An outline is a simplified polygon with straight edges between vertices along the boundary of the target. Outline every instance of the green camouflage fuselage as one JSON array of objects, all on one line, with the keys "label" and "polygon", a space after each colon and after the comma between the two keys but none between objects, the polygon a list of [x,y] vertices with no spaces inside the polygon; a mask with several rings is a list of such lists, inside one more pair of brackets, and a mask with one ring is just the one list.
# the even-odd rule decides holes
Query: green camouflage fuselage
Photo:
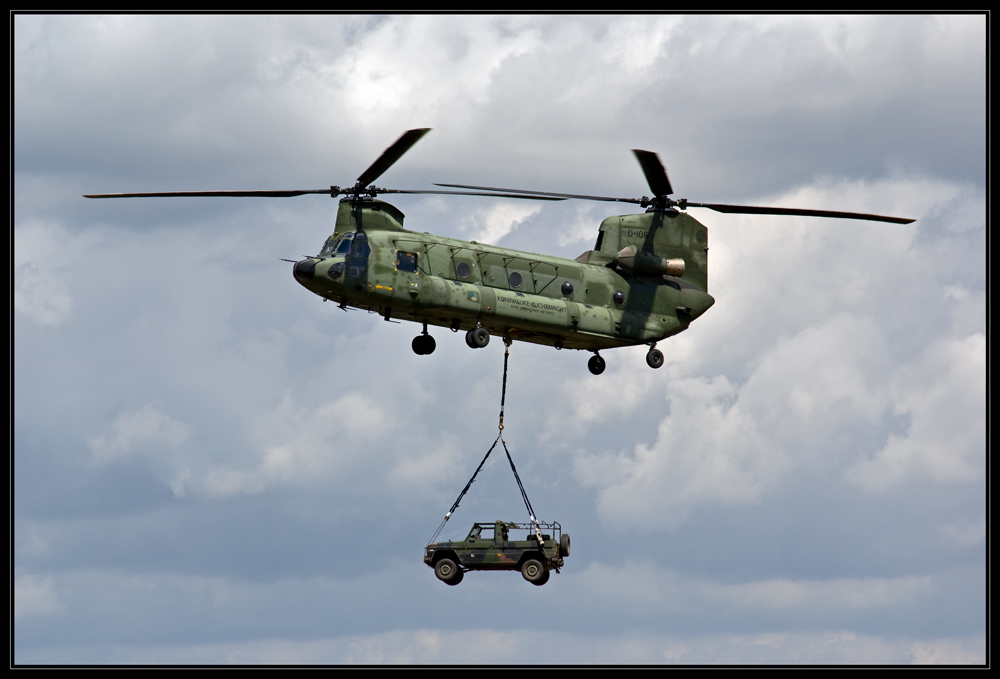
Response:
[{"label": "green camouflage fuselage", "polygon": [[[715,302],[707,292],[707,228],[684,212],[670,211],[611,217],[601,223],[597,246],[574,260],[535,254],[468,241],[403,230],[403,214],[395,207],[380,200],[341,201],[334,231],[320,255],[294,264],[295,279],[313,293],[343,305],[375,311],[386,317],[457,329],[485,328],[492,334],[551,346],[590,350],[653,343],[682,331]],[[683,260],[681,273],[663,274],[666,259]]]}]

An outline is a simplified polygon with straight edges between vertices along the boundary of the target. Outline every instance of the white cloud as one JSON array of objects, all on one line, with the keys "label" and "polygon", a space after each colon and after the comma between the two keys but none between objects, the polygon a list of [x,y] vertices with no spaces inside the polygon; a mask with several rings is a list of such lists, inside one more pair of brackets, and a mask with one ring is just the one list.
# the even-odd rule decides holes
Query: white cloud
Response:
[{"label": "white cloud", "polygon": [[[711,380],[701,379],[676,380],[671,386],[668,398],[670,414],[661,421],[655,443],[650,446],[638,444],[631,456],[617,455],[612,463],[603,456],[583,456],[574,461],[574,473],[582,484],[598,487],[598,511],[603,520],[617,524],[632,522],[662,525],[672,528],[679,526],[695,508],[708,504],[740,504],[758,501],[762,493],[778,484],[789,466],[784,451],[768,442],[739,398],[739,390],[722,375]],[[609,466],[617,468],[616,473],[608,474]]]},{"label": "white cloud", "polygon": [[466,218],[463,227],[470,239],[478,242],[497,245],[502,238],[514,230],[524,221],[539,212],[541,208],[535,204],[522,204],[518,201],[503,201],[486,208],[477,208]]},{"label": "white cloud", "polygon": [[126,457],[146,449],[163,447],[176,448],[182,445],[188,438],[188,428],[185,424],[174,419],[150,403],[139,410],[120,413],[106,434],[89,437],[88,443],[94,455],[94,460],[100,464],[105,464],[115,459]]},{"label": "white cloud", "polygon": [[916,604],[936,591],[931,577],[907,575],[885,578],[841,578],[824,580],[788,579],[773,579],[734,583],[719,582],[658,568],[648,563],[627,561],[623,564],[590,563],[584,572],[572,575],[572,587],[585,589],[589,596],[627,602],[637,613],[648,614],[655,611],[692,614],[715,608],[731,616],[753,612],[761,616],[775,614],[785,617],[826,619],[847,613],[904,607]]},{"label": "white cloud", "polygon": [[910,414],[911,424],[906,435],[891,435],[886,445],[875,456],[852,467],[846,474],[852,482],[870,491],[879,491],[913,477],[927,478],[937,483],[960,483],[981,481],[985,463],[986,336],[978,333],[959,340],[945,340],[930,346],[918,362],[901,370],[890,387],[896,412]]},{"label": "white cloud", "polygon": [[42,326],[53,327],[62,324],[71,314],[73,299],[69,292],[71,288],[67,260],[73,250],[70,234],[64,230],[35,220],[28,220],[14,229],[14,309]]},{"label": "white cloud", "polygon": [[[983,665],[987,659],[984,637],[916,639],[898,635],[869,635],[846,630],[685,636],[633,630],[601,635],[578,634],[528,629],[505,631],[489,629],[448,630],[425,628],[304,640],[266,638],[243,642],[178,645],[161,644],[111,648],[95,646],[94,664],[293,665],[547,665],[747,665]],[[70,649],[46,648],[44,658],[37,652],[20,654],[18,661],[43,664],[66,662],[81,657]]]},{"label": "white cloud", "polygon": [[951,522],[946,524],[941,527],[941,533],[959,548],[963,548],[985,543],[986,531],[985,519],[981,517],[979,519],[969,522]]},{"label": "white cloud", "polygon": [[16,577],[14,585],[14,614],[15,620],[25,617],[44,616],[50,615],[61,610],[62,606],[58,597],[51,577],[45,577],[34,575],[24,575]]}]

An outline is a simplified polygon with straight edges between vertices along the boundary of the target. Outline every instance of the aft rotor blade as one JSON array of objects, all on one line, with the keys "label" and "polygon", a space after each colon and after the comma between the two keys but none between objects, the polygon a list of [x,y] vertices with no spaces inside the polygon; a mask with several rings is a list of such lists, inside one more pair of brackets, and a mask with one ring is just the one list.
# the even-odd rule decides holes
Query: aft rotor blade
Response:
[{"label": "aft rotor blade", "polygon": [[310,194],[321,194],[332,195],[332,188],[313,190],[284,190],[226,191],[207,191],[173,192],[122,193],[108,194],[97,194],[85,195],[86,198],[122,198],[145,197],[291,197]]},{"label": "aft rotor blade", "polygon": [[382,189],[375,188],[376,193],[381,194],[395,193],[400,194],[417,194],[450,195],[481,196],[534,200],[557,201],[561,201],[567,199],[560,197],[539,196],[533,195],[520,195],[513,193],[479,192],[444,191],[430,190],[404,190]]},{"label": "aft rotor blade", "polygon": [[381,156],[363,173],[358,178],[358,186],[367,186],[377,179],[431,129],[429,128],[411,129],[404,133],[395,143],[385,150]]},{"label": "aft rotor blade", "polygon": [[673,193],[672,188],[665,169],[657,154],[653,152],[643,150],[633,149],[633,152],[641,166],[650,188],[655,196],[665,196]]},{"label": "aft rotor blade", "polygon": [[718,212],[736,214],[784,215],[791,216],[803,216],[850,219],[876,221],[901,224],[909,224],[916,220],[911,219],[860,213],[805,209],[747,206],[687,202],[686,207],[704,207]]},{"label": "aft rotor blade", "polygon": [[[641,199],[627,198],[606,197],[578,194],[572,194],[501,188],[453,184],[435,183],[435,185],[448,187],[497,192],[504,192],[499,194],[484,194],[487,195],[505,195],[510,196],[521,195],[522,197],[533,196],[545,196],[554,197],[560,199],[580,199],[612,202],[641,203]],[[476,194],[465,194],[468,195],[478,195]]]}]

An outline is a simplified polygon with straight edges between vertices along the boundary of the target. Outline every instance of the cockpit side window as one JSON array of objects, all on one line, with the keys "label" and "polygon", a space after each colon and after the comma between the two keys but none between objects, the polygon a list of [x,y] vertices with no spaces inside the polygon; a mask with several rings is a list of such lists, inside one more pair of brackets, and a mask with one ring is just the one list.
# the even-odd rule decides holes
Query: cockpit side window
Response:
[{"label": "cockpit side window", "polygon": [[323,257],[327,257],[332,256],[336,246],[340,239],[335,233],[329,237],[325,243],[321,251],[319,256]]}]

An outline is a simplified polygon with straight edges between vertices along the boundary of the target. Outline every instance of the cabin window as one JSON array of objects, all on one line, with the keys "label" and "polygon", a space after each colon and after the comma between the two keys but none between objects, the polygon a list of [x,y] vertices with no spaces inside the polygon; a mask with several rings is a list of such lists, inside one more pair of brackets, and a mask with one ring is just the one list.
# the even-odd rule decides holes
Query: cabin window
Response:
[{"label": "cabin window", "polygon": [[456,270],[458,277],[463,280],[469,278],[471,271],[469,264],[462,262],[457,265]]},{"label": "cabin window", "polygon": [[509,283],[512,288],[520,288],[523,282],[521,274],[517,272],[511,272],[508,278]]},{"label": "cabin window", "polygon": [[625,293],[617,289],[613,294],[613,300],[615,304],[620,307],[625,303]]},{"label": "cabin window", "polygon": [[574,288],[572,282],[568,281],[564,281],[561,286],[561,291],[564,296],[569,297],[573,294]]},{"label": "cabin window", "polygon": [[416,273],[417,269],[417,253],[411,252],[397,251],[397,262],[396,269],[403,272]]}]

